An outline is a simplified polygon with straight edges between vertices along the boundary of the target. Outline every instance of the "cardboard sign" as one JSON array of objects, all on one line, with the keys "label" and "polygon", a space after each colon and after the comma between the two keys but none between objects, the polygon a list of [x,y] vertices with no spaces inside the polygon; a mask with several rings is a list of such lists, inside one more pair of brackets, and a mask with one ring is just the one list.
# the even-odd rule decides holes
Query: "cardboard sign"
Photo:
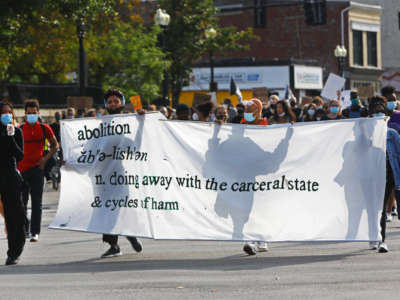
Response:
[{"label": "cardboard sign", "polygon": [[343,88],[345,84],[345,78],[339,76],[332,73],[330,73],[328,78],[322,91],[321,94],[322,97],[329,100],[337,99],[337,91],[341,91]]},{"label": "cardboard sign", "polygon": [[194,99],[192,105],[192,107],[196,107],[196,106],[205,102],[211,101],[211,95],[207,94],[203,94],[195,93],[194,95]]},{"label": "cardboard sign", "polygon": [[253,94],[253,98],[257,98],[258,99],[262,101],[260,102],[267,103],[268,101],[268,88],[264,87],[260,87],[262,88],[253,88],[252,90]]},{"label": "cardboard sign", "polygon": [[77,110],[80,109],[88,109],[93,107],[93,102],[94,104],[93,97],[83,96],[68,96],[67,99],[67,107],[72,107]]},{"label": "cardboard sign", "polygon": [[367,86],[362,86],[358,88],[358,93],[360,98],[365,99],[372,97],[375,95],[375,90],[373,86],[371,85]]},{"label": "cardboard sign", "polygon": [[140,95],[135,95],[137,96],[132,96],[130,97],[130,101],[132,104],[135,110],[139,110],[142,109],[142,105]]}]

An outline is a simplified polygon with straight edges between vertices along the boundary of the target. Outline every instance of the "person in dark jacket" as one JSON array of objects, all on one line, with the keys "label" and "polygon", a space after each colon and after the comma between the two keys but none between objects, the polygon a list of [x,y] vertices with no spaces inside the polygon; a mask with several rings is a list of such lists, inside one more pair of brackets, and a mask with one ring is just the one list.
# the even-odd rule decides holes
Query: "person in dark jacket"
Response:
[{"label": "person in dark jacket", "polygon": [[0,111],[1,115],[0,130],[0,193],[4,208],[5,217],[5,221],[7,229],[8,247],[6,265],[16,265],[24,247],[25,241],[25,217],[24,208],[21,195],[22,178],[17,169],[17,162],[22,160],[24,153],[23,138],[22,131],[14,125],[15,121],[12,104],[0,101]]}]

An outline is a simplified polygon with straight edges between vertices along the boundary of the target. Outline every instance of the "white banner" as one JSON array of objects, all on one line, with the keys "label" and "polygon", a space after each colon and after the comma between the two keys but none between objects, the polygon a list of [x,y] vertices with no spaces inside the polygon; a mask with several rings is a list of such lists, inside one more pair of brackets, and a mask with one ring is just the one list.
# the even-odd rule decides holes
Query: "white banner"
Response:
[{"label": "white banner", "polygon": [[96,119],[81,119],[61,121],[62,144],[67,165],[62,168],[61,194],[57,214],[50,227],[53,228],[163,239],[234,240],[289,241],[356,241],[379,240],[379,213],[383,204],[385,177],[386,124],[383,119],[360,119],[296,124],[290,127],[268,127],[231,124],[220,126],[209,123],[161,120],[161,114],[155,113],[143,116],[129,115],[106,116]]}]

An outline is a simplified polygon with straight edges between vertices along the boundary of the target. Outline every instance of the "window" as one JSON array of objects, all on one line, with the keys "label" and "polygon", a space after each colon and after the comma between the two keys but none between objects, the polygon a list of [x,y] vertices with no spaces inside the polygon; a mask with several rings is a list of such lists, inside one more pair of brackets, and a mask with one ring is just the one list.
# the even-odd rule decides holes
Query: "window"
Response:
[{"label": "window", "polygon": [[377,66],[377,33],[375,32],[367,32],[367,48],[368,62],[368,66],[378,67]]},{"label": "window", "polygon": [[353,30],[353,64],[356,65],[362,66],[363,64],[363,42],[362,31],[357,30]]},{"label": "window", "polygon": [[254,27],[258,28],[262,27],[266,27],[266,0],[254,0]]}]

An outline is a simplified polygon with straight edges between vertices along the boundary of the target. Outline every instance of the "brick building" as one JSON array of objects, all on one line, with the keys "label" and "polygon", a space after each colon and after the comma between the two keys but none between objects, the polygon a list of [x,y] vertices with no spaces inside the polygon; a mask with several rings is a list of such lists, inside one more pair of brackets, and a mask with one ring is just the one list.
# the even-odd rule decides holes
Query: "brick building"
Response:
[{"label": "brick building", "polygon": [[[342,37],[348,54],[345,60],[344,73],[349,88],[358,88],[362,86],[372,86],[376,92],[380,89],[380,77],[382,73],[381,34],[381,17],[382,9],[379,5],[375,5],[345,1],[326,1],[326,23],[322,25],[312,26],[306,24],[305,13],[303,1],[251,0],[214,0],[215,5],[220,9],[219,18],[220,27],[233,25],[240,30],[250,27],[254,27],[254,33],[259,36],[261,40],[250,42],[250,50],[244,52],[226,53],[216,58],[216,67],[215,72],[218,73],[218,66],[223,66],[223,62],[229,59],[231,65],[236,60],[241,62],[245,58],[249,58],[253,67],[258,65],[258,62],[272,61],[276,63],[283,61],[303,61],[306,67],[308,61],[312,61],[314,66],[322,67],[322,76],[324,81],[331,72],[338,74],[338,61],[334,54],[335,47],[341,43]],[[319,93],[318,89],[305,91],[309,94]],[[290,82],[291,87],[299,92],[295,86],[292,78]],[[342,11],[344,17],[343,35],[341,21]],[[245,68],[247,64],[239,63],[241,68]]]}]

